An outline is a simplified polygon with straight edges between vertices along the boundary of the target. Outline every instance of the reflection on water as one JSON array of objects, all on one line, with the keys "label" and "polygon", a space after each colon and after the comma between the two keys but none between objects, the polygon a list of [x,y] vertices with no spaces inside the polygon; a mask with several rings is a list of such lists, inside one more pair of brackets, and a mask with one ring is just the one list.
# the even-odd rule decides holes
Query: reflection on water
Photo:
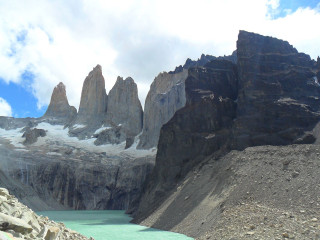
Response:
[{"label": "reflection on water", "polygon": [[67,227],[80,233],[88,237],[92,236],[96,240],[106,240],[110,239],[115,240],[193,240],[185,235],[150,228],[130,223],[131,218],[122,211],[108,210],[95,210],[93,211],[52,211],[38,212],[39,215],[48,216],[52,220],[59,222],[63,222]]}]

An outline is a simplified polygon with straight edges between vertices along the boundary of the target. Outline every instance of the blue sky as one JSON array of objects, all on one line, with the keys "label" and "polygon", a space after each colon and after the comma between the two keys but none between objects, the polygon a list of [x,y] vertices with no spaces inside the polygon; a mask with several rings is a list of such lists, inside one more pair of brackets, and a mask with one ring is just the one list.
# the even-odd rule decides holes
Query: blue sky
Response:
[{"label": "blue sky", "polygon": [[61,81],[65,84],[70,105],[78,108],[83,80],[96,64],[101,64],[105,79],[107,92],[112,88],[117,76],[132,77],[138,85],[139,97],[143,105],[151,82],[160,72],[172,70],[189,58],[196,59],[203,53],[217,56],[231,54],[235,48],[238,30],[246,30],[287,40],[300,51],[305,52],[315,59],[320,53],[320,32],[311,27],[320,21],[320,0],[198,0],[196,5],[193,0],[155,0],[151,1],[131,0],[54,0],[32,0],[22,1],[16,0],[0,1],[0,115],[11,115],[15,117],[39,117],[43,115],[49,102],[53,88]]},{"label": "blue sky", "polygon": [[319,0],[280,0],[279,4],[279,8],[276,10],[276,14],[274,16],[275,18],[284,17],[288,15],[288,13],[293,12],[294,12],[299,8],[307,8],[305,7],[313,8],[317,7],[318,3],[319,5]]},{"label": "blue sky", "polygon": [[[12,112],[12,116],[15,117],[25,118],[26,117],[41,117],[44,113],[46,109],[46,106],[42,107],[43,108],[38,109],[37,104],[37,99],[32,93],[30,88],[15,83],[9,82],[11,83],[6,83],[0,78],[0,97],[6,100],[11,106]],[[23,79],[23,81],[25,80],[27,79]]]}]

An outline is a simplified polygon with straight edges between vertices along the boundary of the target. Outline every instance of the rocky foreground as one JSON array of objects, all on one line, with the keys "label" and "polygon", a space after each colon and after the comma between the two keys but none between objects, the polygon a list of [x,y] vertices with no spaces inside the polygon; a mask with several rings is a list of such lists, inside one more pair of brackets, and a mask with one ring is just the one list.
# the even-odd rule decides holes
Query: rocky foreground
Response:
[{"label": "rocky foreground", "polygon": [[14,196],[9,194],[8,190],[4,188],[0,188],[0,239],[15,239],[19,240],[22,239],[35,240],[39,239],[52,240],[84,240],[89,239],[65,227],[64,223],[57,223],[48,219],[47,217],[39,216],[30,209],[24,205],[19,202]]}]

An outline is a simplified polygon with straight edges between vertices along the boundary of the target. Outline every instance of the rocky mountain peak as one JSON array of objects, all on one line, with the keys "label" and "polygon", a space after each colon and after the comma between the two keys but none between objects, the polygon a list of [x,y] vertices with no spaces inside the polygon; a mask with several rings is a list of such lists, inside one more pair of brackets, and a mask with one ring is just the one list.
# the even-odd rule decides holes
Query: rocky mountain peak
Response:
[{"label": "rocky mountain peak", "polygon": [[96,120],[102,116],[106,113],[107,97],[105,87],[105,82],[104,78],[102,74],[102,69],[100,65],[97,65],[88,75],[85,79],[82,90],[79,111],[77,118],[77,122],[87,123],[93,120]]},{"label": "rocky mountain peak", "polygon": [[238,61],[239,84],[237,118],[235,122],[235,129],[236,143],[237,147],[241,149],[250,145],[261,145],[265,144],[276,145],[284,145],[290,143],[311,143],[315,139],[307,135],[306,131],[310,131],[319,120],[319,103],[320,88],[316,82],[314,64],[309,55],[299,52],[286,41],[243,31],[240,31],[237,43]]},{"label": "rocky mountain peak", "polygon": [[280,40],[276,38],[261,35],[241,30],[239,33],[238,37],[237,46],[238,55],[243,55],[250,56],[253,54],[261,53],[262,54],[268,53],[287,54],[295,54],[299,52],[291,45],[286,41]]},{"label": "rocky mountain peak", "polygon": [[65,86],[61,81],[54,89],[52,94],[50,103],[46,112],[43,117],[67,118],[74,117],[76,113],[76,109],[73,107],[69,105],[68,100],[66,94],[66,88]]},{"label": "rocky mountain peak", "polygon": [[118,77],[116,82],[112,89],[110,90],[108,98],[107,117],[107,122],[117,125],[121,124],[127,133],[134,136],[141,132],[142,128],[143,114],[142,106],[138,97],[138,91],[137,86],[133,79],[129,77],[124,80],[122,77]]}]

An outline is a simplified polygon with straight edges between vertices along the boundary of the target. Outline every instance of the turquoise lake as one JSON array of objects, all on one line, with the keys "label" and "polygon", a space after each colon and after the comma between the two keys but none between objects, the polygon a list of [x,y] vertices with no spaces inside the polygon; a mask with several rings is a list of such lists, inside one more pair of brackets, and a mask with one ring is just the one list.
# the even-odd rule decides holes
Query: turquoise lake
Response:
[{"label": "turquoise lake", "polygon": [[146,227],[130,223],[131,218],[122,211],[104,210],[105,211],[96,210],[91,211],[51,211],[37,212],[38,215],[48,216],[52,220],[59,222],[63,222],[67,227],[80,233],[88,237],[92,236],[96,240],[168,240],[190,240],[194,239],[184,235]]}]

